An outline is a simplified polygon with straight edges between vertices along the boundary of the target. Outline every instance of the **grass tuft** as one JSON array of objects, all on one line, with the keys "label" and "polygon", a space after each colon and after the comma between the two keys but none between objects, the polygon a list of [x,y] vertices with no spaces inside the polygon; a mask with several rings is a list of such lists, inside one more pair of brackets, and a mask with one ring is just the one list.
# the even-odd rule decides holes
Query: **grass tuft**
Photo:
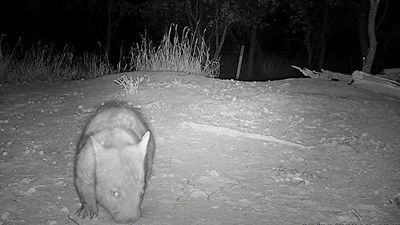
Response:
[{"label": "grass tuft", "polygon": [[145,77],[145,76],[124,75],[118,78],[119,79],[114,80],[118,85],[122,86],[125,93],[125,94],[129,94],[132,95],[138,92],[139,90],[139,85],[143,83],[144,81],[147,81],[148,82],[150,78],[149,78],[146,80]]},{"label": "grass tuft", "polygon": [[142,37],[142,42],[131,49],[130,56],[129,70],[144,71],[168,71],[185,72],[191,74],[198,74],[209,77],[218,77],[219,73],[219,62],[210,59],[209,49],[206,45],[203,37],[199,38],[195,35],[193,35],[189,28],[185,27],[182,31],[181,35],[179,37],[178,26],[173,24],[172,24],[164,35],[159,46],[155,47],[152,41],[147,38],[147,36]]}]

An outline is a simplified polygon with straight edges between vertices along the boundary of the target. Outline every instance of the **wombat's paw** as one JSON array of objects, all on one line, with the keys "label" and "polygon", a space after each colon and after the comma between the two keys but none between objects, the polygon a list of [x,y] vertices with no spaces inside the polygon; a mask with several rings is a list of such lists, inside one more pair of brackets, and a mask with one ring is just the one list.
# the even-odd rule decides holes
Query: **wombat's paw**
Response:
[{"label": "wombat's paw", "polygon": [[86,204],[82,204],[82,207],[76,212],[76,216],[83,219],[89,216],[90,220],[91,219],[98,216],[98,211],[97,207],[93,208],[92,206]]}]

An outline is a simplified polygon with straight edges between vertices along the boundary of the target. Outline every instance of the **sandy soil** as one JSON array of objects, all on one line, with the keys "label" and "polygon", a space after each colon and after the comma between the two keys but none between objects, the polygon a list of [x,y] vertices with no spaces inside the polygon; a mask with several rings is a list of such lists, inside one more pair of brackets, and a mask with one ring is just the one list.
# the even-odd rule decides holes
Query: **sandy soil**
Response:
[{"label": "sandy soil", "polygon": [[120,87],[112,81],[122,74],[91,80],[0,86],[0,225],[17,224],[112,224],[107,213],[101,209],[98,220],[77,219],[73,213],[80,207],[73,183],[73,167],[76,143],[87,119],[102,102],[112,99],[126,100],[141,108],[153,127],[157,145],[153,174],[143,204],[143,217],[134,224],[167,224],[316,224],[400,224],[400,100],[380,95],[339,82],[304,79],[285,80],[272,82],[244,82],[212,79],[169,73],[140,73],[150,79],[140,85],[138,93],[126,96]]}]

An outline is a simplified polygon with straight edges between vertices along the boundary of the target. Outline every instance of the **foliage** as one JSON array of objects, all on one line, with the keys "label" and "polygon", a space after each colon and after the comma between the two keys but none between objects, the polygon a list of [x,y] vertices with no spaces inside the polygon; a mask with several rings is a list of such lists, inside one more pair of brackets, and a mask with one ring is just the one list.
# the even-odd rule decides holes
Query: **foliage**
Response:
[{"label": "foliage", "polygon": [[317,23],[321,21],[320,15],[318,14],[325,3],[330,7],[336,7],[340,4],[340,0],[322,0],[324,1],[318,0],[283,0],[283,5],[286,9],[286,13],[289,18],[289,23],[287,28],[289,32],[296,33],[302,33],[306,32],[310,27],[314,27],[318,25]]},{"label": "foliage", "polygon": [[[142,4],[141,10],[141,14],[152,30],[163,30],[165,23],[169,23],[173,22],[182,26],[189,26],[195,35],[199,38],[204,38],[205,44],[210,49],[213,60],[218,60],[221,56],[222,49],[225,42],[225,38],[230,36],[234,39],[239,37],[234,37],[240,33],[248,33],[250,27],[256,25],[259,30],[269,26],[270,21],[264,19],[270,15],[280,6],[280,1],[276,0],[259,0],[255,1],[239,0],[164,0],[149,0]],[[241,32],[230,33],[234,29],[238,30]]]},{"label": "foliage", "polygon": [[[138,7],[138,13],[142,18],[144,22],[144,26],[147,32],[151,33],[155,37],[162,37],[165,33],[165,28],[168,28],[170,24],[174,23],[183,26],[189,25],[186,21],[187,16],[185,13],[185,9],[187,1],[179,0],[148,0],[141,3]],[[190,2],[196,2],[194,1],[189,1]]]},{"label": "foliage", "polygon": [[239,10],[238,14],[240,23],[239,24],[245,27],[249,27],[254,26],[258,27],[259,29],[263,29],[270,26],[272,24],[273,20],[271,17],[279,8],[282,3],[277,0],[269,0],[247,1],[243,0],[238,2]]}]

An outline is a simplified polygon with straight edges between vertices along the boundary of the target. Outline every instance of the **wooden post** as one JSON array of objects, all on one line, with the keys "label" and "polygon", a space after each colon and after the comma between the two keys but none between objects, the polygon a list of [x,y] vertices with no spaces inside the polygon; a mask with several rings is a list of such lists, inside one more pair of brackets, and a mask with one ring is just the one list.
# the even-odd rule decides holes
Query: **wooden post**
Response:
[{"label": "wooden post", "polygon": [[243,58],[244,49],[244,45],[241,45],[240,55],[238,64],[236,76],[236,80],[239,80],[240,76],[241,67]]}]

